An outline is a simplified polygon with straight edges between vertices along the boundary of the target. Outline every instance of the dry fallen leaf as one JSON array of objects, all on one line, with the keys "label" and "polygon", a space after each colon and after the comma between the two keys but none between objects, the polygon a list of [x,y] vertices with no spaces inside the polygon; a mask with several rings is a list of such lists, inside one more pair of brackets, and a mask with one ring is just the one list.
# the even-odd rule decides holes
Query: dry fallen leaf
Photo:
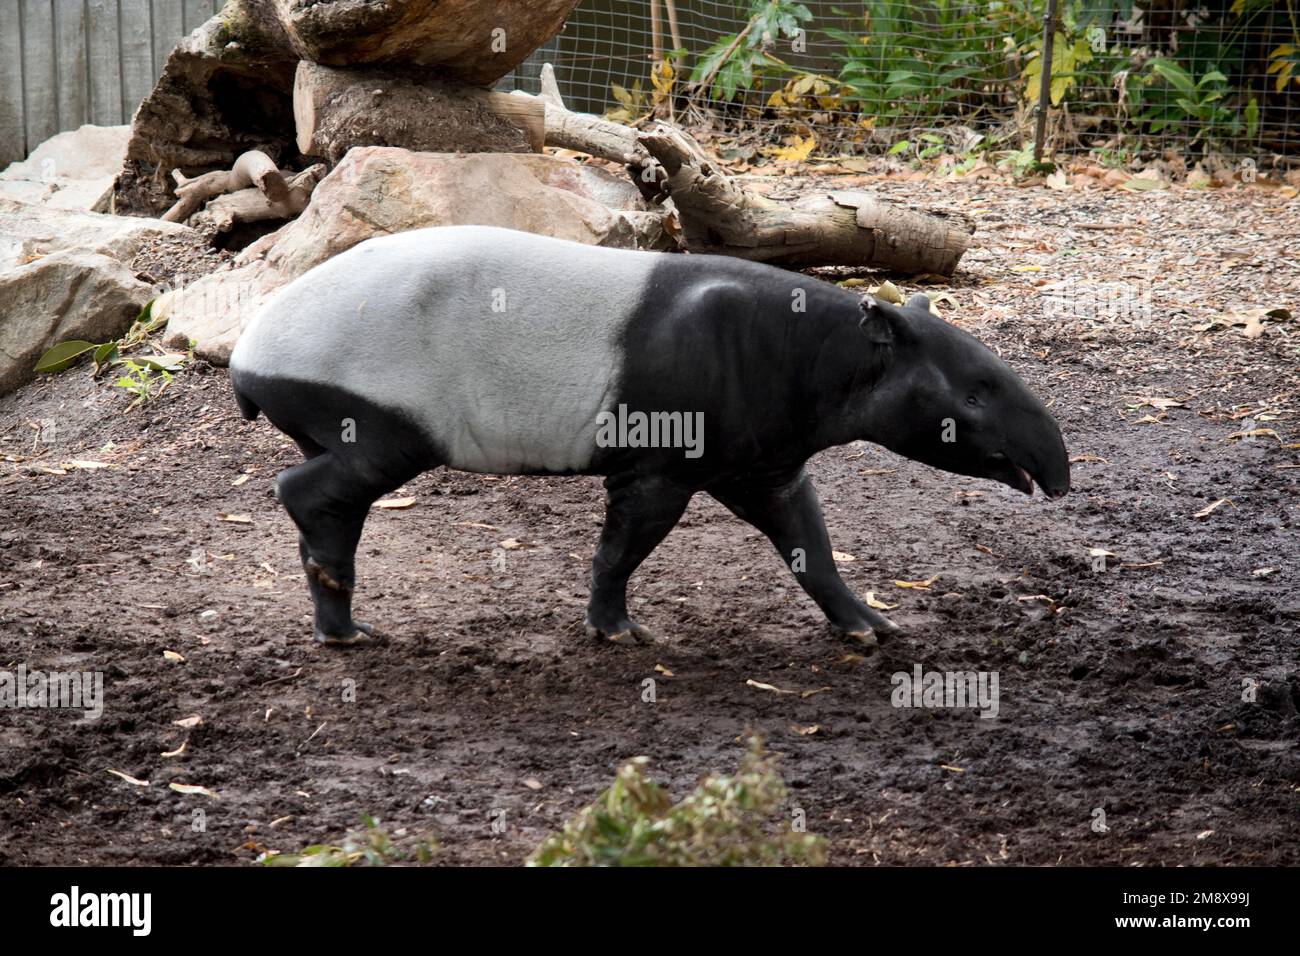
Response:
[{"label": "dry fallen leaf", "polygon": [[805,727],[801,727],[798,725],[792,725],[792,730],[800,735],[809,736],[817,733],[820,729],[819,725],[815,724]]},{"label": "dry fallen leaf", "polygon": [[108,773],[118,777],[129,784],[139,787],[147,787],[151,785],[149,781],[138,779],[120,771],[109,769]]},{"label": "dry fallen leaf", "polygon": [[170,789],[181,794],[192,795],[200,795],[208,797],[212,799],[220,799],[218,794],[203,786],[177,783],[169,783]]},{"label": "dry fallen leaf", "polygon": [[232,487],[238,487],[245,483],[250,479],[250,475],[246,474],[242,474],[235,479],[231,484]]},{"label": "dry fallen leaf", "polygon": [[196,727],[203,724],[203,718],[199,715],[193,715],[173,721],[173,725],[187,729]]},{"label": "dry fallen leaf", "polygon": [[398,498],[381,500],[374,503],[374,507],[378,508],[391,510],[406,509],[411,507],[415,504],[417,499],[413,497]]},{"label": "dry fallen leaf", "polygon": [[1172,408],[1182,408],[1186,407],[1184,402],[1173,398],[1161,397],[1135,396],[1135,403],[1127,406],[1131,409],[1136,409],[1146,405],[1162,411]]},{"label": "dry fallen leaf", "polygon": [[169,650],[164,650],[163,655],[166,660],[177,662],[184,662],[185,658],[180,653]]},{"label": "dry fallen leaf", "polygon": [[531,777],[523,779],[522,784],[531,790],[540,790],[543,788],[543,784],[535,778]]},{"label": "dry fallen leaf", "polygon": [[1227,437],[1231,440],[1234,439],[1247,439],[1259,436],[1270,436],[1276,438],[1281,443],[1283,438],[1274,430],[1270,428],[1256,428],[1231,434]]},{"label": "dry fallen leaf", "polygon": [[1203,518],[1209,515],[1224,504],[1233,504],[1230,500],[1221,498],[1197,512],[1192,516],[1195,518]]},{"label": "dry fallen leaf", "polygon": [[655,664],[654,670],[666,677],[672,677],[674,676],[673,672],[662,664]]},{"label": "dry fallen leaf", "polygon": [[855,561],[856,557],[853,555],[848,553],[833,550],[832,555],[835,562],[840,563],[846,563]]},{"label": "dry fallen leaf", "polygon": [[234,514],[218,513],[218,518],[220,521],[239,524],[252,524],[251,516]]},{"label": "dry fallen leaf", "polygon": [[910,581],[896,580],[892,583],[901,588],[910,589],[929,589],[934,582],[938,580],[939,575],[935,575],[922,581]]},{"label": "dry fallen leaf", "polygon": [[888,604],[876,598],[874,592],[868,591],[866,594],[866,602],[869,607],[879,610],[892,610],[897,608],[898,604]]},{"label": "dry fallen leaf", "polygon": [[901,292],[896,285],[889,281],[885,281],[878,286],[869,290],[870,294],[886,302],[898,305],[904,304],[904,298]]},{"label": "dry fallen leaf", "polygon": [[163,752],[159,755],[164,758],[173,758],[185,754],[187,747],[187,741],[183,741],[181,745],[178,749],[171,751]]},{"label": "dry fallen leaf", "polygon": [[517,539],[513,538],[508,538],[498,543],[500,547],[506,550],[515,550],[525,546]]},{"label": "dry fallen leaf", "polygon": [[762,690],[779,694],[791,694],[795,693],[794,691],[786,690],[777,687],[773,685],[748,679],[746,685]]},{"label": "dry fallen leaf", "polygon": [[113,467],[110,464],[96,461],[86,460],[71,460],[60,463],[60,467],[66,469],[95,470]]}]

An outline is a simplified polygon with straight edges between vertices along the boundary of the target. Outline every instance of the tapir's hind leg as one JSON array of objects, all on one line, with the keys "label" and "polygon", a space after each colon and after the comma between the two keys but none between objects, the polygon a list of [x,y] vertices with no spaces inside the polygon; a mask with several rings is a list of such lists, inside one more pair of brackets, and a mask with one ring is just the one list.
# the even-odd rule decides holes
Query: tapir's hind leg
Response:
[{"label": "tapir's hind leg", "polygon": [[629,577],[678,522],[694,492],[663,478],[649,477],[627,480],[611,477],[605,483],[607,490],[606,516],[598,548],[593,561],[593,580],[586,622],[589,635],[617,642],[648,643],[652,638],[647,630],[629,619],[626,601],[626,589]]},{"label": "tapir's hind leg", "polygon": [[415,475],[406,475],[400,480],[371,471],[363,471],[347,464],[335,452],[323,452],[279,474],[275,493],[300,530],[300,553],[315,611],[315,640],[326,645],[344,645],[368,642],[375,635],[371,627],[352,619],[352,598],[355,585],[355,553],[370,506],[376,500]]},{"label": "tapir's hind leg", "polygon": [[708,488],[709,493],[740,518],[751,524],[769,538],[804,590],[811,596],[834,626],[866,641],[874,641],[876,632],[887,633],[899,630],[892,622],[857,598],[842,580],[837,570],[817,495],[810,478],[801,468],[793,477],[783,476],[780,480],[733,482]]}]

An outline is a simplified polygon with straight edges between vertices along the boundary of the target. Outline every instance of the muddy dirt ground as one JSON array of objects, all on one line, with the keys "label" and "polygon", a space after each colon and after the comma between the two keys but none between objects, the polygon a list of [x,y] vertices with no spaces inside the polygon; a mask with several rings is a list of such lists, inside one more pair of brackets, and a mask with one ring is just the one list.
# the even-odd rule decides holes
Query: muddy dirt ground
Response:
[{"label": "muddy dirt ground", "polygon": [[[940,309],[997,349],[1051,402],[1074,458],[1074,492],[1059,502],[929,470],[866,444],[829,450],[811,463],[846,579],[890,605],[906,632],[873,654],[830,631],[763,539],[704,496],[633,580],[632,612],[660,636],[652,648],[594,644],[580,626],[603,501],[599,481],[427,474],[398,492],[416,504],[372,514],[359,555],[359,614],[392,634],[389,646],[352,652],[314,647],[293,526],[269,495],[270,482],[298,453],[264,421],[241,422],[223,369],[188,369],[155,402],[128,412],[126,395],[77,368],[0,400],[0,667],[104,671],[105,715],[91,722],[66,711],[0,710],[0,863],[242,864],[263,852],[342,840],[369,813],[402,839],[433,832],[445,864],[514,864],[607,784],[623,758],[648,754],[654,776],[682,796],[704,772],[734,770],[748,730],[764,733],[812,830],[829,838],[831,864],[1272,864],[1300,862],[1300,568],[1300,380],[1298,320],[1264,319],[1256,336],[1247,311],[1300,306],[1298,202],[1264,191],[1078,192],[883,181],[871,185],[899,198],[963,209],[980,220],[979,245],[968,254]],[[892,673],[924,669],[998,671],[1001,715],[891,706]],[[208,787],[218,798],[171,791],[175,782]],[[53,442],[38,441],[41,421],[55,423]],[[656,680],[656,702],[643,702],[645,679]],[[928,590],[895,585],[935,578]]]}]

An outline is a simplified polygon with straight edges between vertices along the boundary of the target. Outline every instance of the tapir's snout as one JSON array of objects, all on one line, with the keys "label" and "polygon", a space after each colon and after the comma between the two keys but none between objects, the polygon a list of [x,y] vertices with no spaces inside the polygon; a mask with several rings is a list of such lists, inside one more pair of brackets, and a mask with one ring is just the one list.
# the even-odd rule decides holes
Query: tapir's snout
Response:
[{"label": "tapir's snout", "polygon": [[1016,431],[1016,439],[1007,450],[990,453],[986,462],[991,477],[1032,496],[1036,483],[1050,500],[1061,498],[1070,491],[1070,469],[1068,455],[1058,425],[1045,408],[1038,408]]}]

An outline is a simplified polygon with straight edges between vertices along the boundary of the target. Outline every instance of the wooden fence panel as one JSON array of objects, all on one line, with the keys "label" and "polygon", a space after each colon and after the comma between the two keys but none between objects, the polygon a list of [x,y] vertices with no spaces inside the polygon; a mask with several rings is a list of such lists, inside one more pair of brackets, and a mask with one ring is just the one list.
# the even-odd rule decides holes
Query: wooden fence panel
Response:
[{"label": "wooden fence panel", "polygon": [[22,74],[22,46],[20,6],[22,0],[0,0],[0,166],[24,158],[26,154],[25,119]]},{"label": "wooden fence panel", "polygon": [[149,94],[175,44],[221,9],[224,0],[0,0],[0,168],[25,156],[50,135],[88,123],[114,125],[129,123],[139,103]]}]

